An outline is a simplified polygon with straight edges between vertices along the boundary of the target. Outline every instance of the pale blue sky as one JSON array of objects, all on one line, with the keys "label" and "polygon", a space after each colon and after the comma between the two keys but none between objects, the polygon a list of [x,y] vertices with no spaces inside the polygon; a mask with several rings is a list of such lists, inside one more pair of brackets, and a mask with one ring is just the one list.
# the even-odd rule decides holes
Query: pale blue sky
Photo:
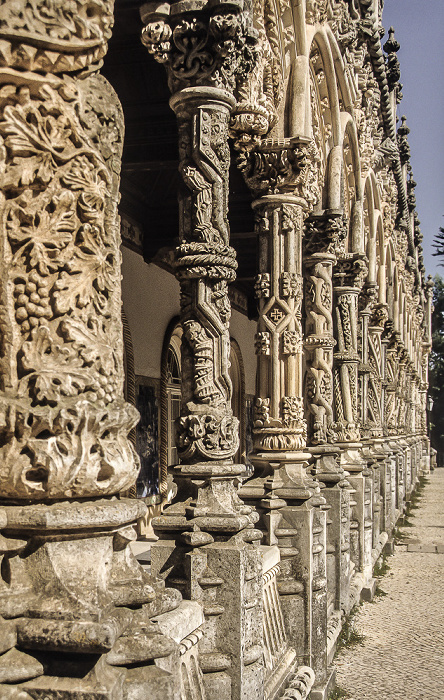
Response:
[{"label": "pale blue sky", "polygon": [[427,273],[444,275],[444,267],[438,267],[440,259],[432,256],[432,241],[440,226],[444,226],[444,48],[443,44],[444,28],[444,0],[385,0],[383,15],[383,25],[387,32],[390,26],[394,26],[396,38],[401,46],[398,56],[401,66],[401,82],[403,86],[403,99],[398,107],[398,116],[407,115],[407,124],[410,128],[409,141],[411,149],[411,162],[417,187],[416,191],[417,209],[424,238],[424,257]]}]

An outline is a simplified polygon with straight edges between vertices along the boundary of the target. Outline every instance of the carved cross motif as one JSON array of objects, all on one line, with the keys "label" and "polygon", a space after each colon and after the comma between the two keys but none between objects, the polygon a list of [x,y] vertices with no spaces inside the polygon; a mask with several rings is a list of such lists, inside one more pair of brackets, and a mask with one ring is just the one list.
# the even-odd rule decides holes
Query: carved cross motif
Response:
[{"label": "carved cross motif", "polygon": [[274,306],[272,310],[269,312],[268,317],[272,322],[276,325],[284,318],[285,314],[282,309],[276,306]]}]

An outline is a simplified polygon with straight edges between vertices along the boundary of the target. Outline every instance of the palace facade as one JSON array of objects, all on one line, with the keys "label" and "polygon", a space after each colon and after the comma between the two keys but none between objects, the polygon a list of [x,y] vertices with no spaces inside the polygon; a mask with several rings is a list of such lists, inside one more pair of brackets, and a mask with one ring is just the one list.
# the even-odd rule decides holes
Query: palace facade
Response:
[{"label": "palace facade", "polygon": [[[431,341],[432,282],[426,281],[405,117],[398,119],[401,90],[397,38],[382,28],[382,0],[184,0],[149,2],[98,0],[9,0],[0,4],[0,561],[0,698],[16,700],[326,700],[334,682],[333,656],[344,619],[361,599],[371,600],[375,590],[374,565],[393,545],[393,531],[419,479],[431,467],[427,425],[427,370]],[[147,531],[147,506],[156,512],[150,567],[135,560],[132,542]]]}]

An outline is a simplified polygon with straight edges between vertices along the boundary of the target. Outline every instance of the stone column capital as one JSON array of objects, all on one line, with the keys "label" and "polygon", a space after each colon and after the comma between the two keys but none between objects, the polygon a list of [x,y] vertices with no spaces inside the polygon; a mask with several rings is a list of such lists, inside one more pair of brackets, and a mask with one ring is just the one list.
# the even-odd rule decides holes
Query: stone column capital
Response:
[{"label": "stone column capital", "polygon": [[244,159],[239,164],[247,184],[256,197],[282,196],[295,198],[294,203],[299,205],[307,211],[311,210],[319,199],[320,193],[318,182],[316,165],[320,160],[314,140],[301,136],[288,139],[265,139],[257,146],[244,155]]},{"label": "stone column capital", "polygon": [[166,2],[151,2],[143,5],[140,12],[144,28],[142,32],[142,41],[157,62],[164,64],[167,70],[170,90],[174,93],[188,87],[207,85],[233,92],[238,82],[243,80],[251,71],[256,61],[255,47],[257,43],[257,34],[252,25],[251,12],[244,10],[243,0],[231,0],[227,2],[199,0],[180,0],[170,4]]},{"label": "stone column capital", "polygon": [[332,255],[335,262],[338,255],[344,254],[344,246],[347,234],[347,220],[342,211],[332,212],[326,211],[320,214],[316,214],[312,213],[305,221],[304,239],[303,244],[305,256]]},{"label": "stone column capital", "polygon": [[367,265],[368,263],[367,257],[362,253],[346,253],[338,258],[333,274],[334,283],[336,288],[351,288],[359,292],[362,288],[368,269]]}]

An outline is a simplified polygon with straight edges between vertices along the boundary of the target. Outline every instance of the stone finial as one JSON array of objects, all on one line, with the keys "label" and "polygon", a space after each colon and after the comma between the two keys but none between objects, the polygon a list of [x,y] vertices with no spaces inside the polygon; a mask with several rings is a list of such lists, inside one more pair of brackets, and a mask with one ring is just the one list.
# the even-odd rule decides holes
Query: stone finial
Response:
[{"label": "stone finial", "polygon": [[388,39],[383,46],[384,51],[389,54],[398,52],[400,48],[399,42],[395,38],[395,31],[393,25],[389,29],[388,34],[389,38]]},{"label": "stone finial", "polygon": [[406,123],[406,116],[403,115],[401,118],[401,124],[398,129],[398,141],[400,157],[402,164],[406,164],[409,160],[411,155],[410,148],[407,137],[410,132],[410,130]]}]

